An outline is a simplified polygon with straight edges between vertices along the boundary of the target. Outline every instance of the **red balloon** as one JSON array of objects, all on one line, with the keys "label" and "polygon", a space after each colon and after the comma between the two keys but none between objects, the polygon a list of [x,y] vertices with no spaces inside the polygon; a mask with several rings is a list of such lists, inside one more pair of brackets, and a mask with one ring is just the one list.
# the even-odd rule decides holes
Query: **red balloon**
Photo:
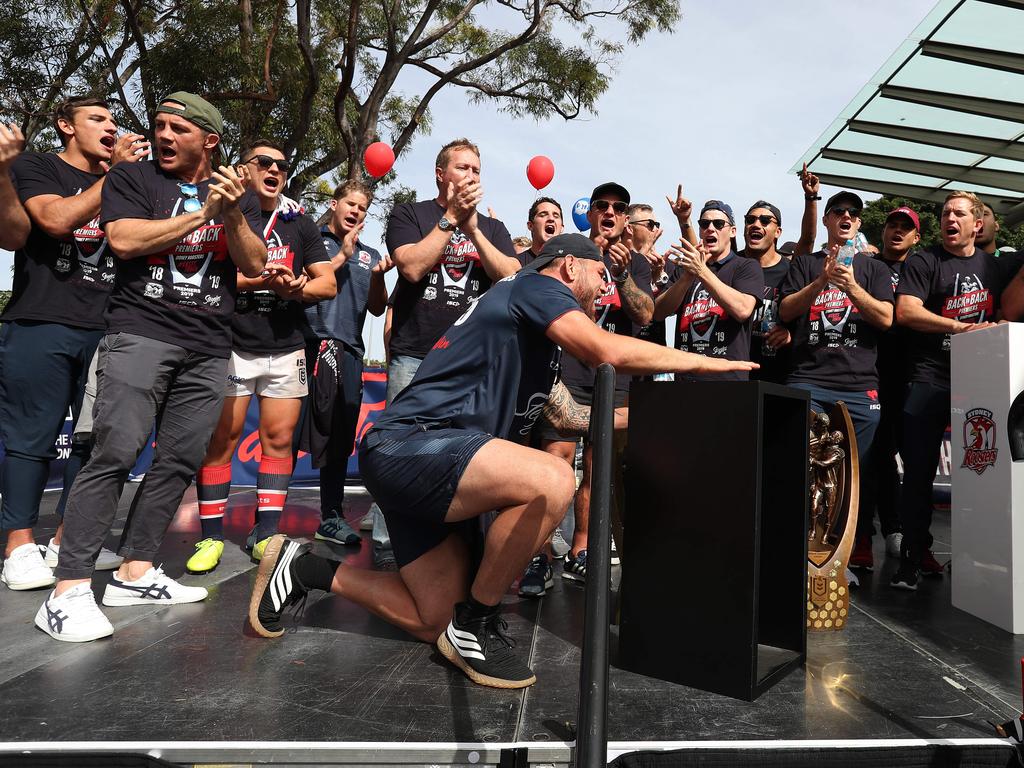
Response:
[{"label": "red balloon", "polygon": [[391,147],[385,143],[381,142],[375,142],[367,147],[364,153],[364,164],[369,174],[375,178],[380,178],[390,171],[395,161],[395,156]]},{"label": "red balloon", "polygon": [[554,166],[551,160],[547,156],[534,156],[529,162],[527,168],[527,178],[535,189],[539,191],[546,186],[552,181],[554,174]]}]

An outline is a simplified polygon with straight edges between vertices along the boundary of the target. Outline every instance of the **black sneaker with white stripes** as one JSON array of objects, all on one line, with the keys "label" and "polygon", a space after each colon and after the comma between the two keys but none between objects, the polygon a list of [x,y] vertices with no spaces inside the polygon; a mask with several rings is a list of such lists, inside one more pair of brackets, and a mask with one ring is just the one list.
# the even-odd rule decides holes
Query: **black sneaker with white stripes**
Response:
[{"label": "black sneaker with white stripes", "polygon": [[300,582],[293,570],[294,560],[311,549],[311,545],[288,539],[280,533],[269,540],[263,553],[249,605],[249,623],[259,635],[270,638],[279,637],[284,631],[280,621],[285,608],[305,600],[308,591]]},{"label": "black sneaker with white stripes", "polygon": [[514,654],[515,640],[506,633],[507,625],[497,609],[483,618],[469,619],[469,603],[460,603],[455,606],[455,614],[445,631],[437,640],[437,646],[442,655],[458,667],[473,681],[481,685],[507,689],[522,688],[533,684],[537,680],[531,669]]}]

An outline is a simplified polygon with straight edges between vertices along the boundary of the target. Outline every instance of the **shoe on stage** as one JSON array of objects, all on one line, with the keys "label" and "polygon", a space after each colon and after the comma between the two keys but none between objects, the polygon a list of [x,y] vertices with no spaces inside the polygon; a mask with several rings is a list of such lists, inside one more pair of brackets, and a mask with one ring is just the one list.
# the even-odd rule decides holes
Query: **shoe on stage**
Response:
[{"label": "shoe on stage", "polygon": [[522,597],[538,598],[546,594],[547,589],[552,588],[554,583],[552,567],[546,554],[541,553],[534,556],[520,580],[518,594]]},{"label": "shoe on stage", "polygon": [[0,579],[12,590],[27,590],[52,586],[56,581],[51,568],[46,565],[37,544],[27,543],[15,548],[3,563],[3,569]]},{"label": "shoe on stage", "polygon": [[161,567],[150,567],[144,575],[135,581],[123,581],[114,573],[104,592],[102,604],[109,607],[159,604],[168,605],[198,602],[205,599],[209,594],[204,587],[192,587],[180,584],[166,575]]},{"label": "shoe on stage", "polygon": [[206,537],[195,545],[195,552],[186,563],[186,570],[192,574],[204,574],[213,571],[218,565],[224,550],[224,541]]},{"label": "shoe on stage", "polygon": [[330,517],[322,521],[315,534],[315,539],[343,545],[359,544],[362,540],[359,535],[345,520],[342,516]]},{"label": "shoe on stage", "polygon": [[945,569],[945,565],[937,561],[931,549],[927,549],[923,555],[921,565],[921,573],[925,576],[943,576]]},{"label": "shoe on stage", "polygon": [[566,553],[563,562],[563,569],[562,576],[564,579],[582,582],[586,582],[587,549],[582,549],[574,557],[571,552]]},{"label": "shoe on stage", "polygon": [[36,614],[34,622],[37,627],[55,639],[67,642],[87,642],[112,635],[113,629],[112,625],[96,604],[91,585],[87,582],[72,587],[56,598],[51,592]]},{"label": "shoe on stage", "polygon": [[[119,568],[124,559],[105,547],[104,547],[100,551],[94,566],[94,570],[99,571],[113,570]],[[39,545],[40,550],[43,554],[46,565],[54,569],[58,564],[60,547],[55,542],[52,537],[47,546]]]},{"label": "shoe on stage", "polygon": [[308,592],[293,572],[294,561],[311,549],[311,545],[288,539],[282,534],[277,534],[268,540],[261,559],[249,605],[249,623],[260,636],[271,638],[279,637],[284,631],[281,621],[282,614],[287,607],[304,601]]},{"label": "shoe on stage", "polygon": [[455,615],[443,634],[438,637],[437,644],[439,651],[473,681],[481,685],[506,689],[522,688],[533,684],[537,679],[531,669],[514,654],[515,640],[506,634],[507,624],[497,609],[488,616],[473,620],[467,618],[469,603],[460,603],[455,606]]}]

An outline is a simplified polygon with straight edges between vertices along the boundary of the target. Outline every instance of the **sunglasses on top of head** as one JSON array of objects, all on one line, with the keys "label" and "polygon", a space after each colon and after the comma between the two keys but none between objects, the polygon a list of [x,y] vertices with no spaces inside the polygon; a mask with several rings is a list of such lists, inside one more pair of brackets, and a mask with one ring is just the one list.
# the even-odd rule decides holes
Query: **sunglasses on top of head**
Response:
[{"label": "sunglasses on top of head", "polygon": [[258,163],[259,167],[264,170],[269,170],[275,163],[281,173],[287,174],[290,169],[290,164],[285,160],[272,157],[267,155],[259,154],[249,158],[245,163]]},{"label": "sunglasses on top of head", "polygon": [[628,206],[625,202],[621,201],[596,200],[591,202],[590,208],[598,212],[605,212],[610,206],[615,214],[624,214]]},{"label": "sunglasses on top of head", "polygon": [[713,226],[716,230],[720,231],[730,224],[727,219],[717,219],[713,220],[703,218],[698,220],[699,229],[707,229]]},{"label": "sunglasses on top of head", "polygon": [[767,226],[772,222],[777,220],[774,216],[765,214],[757,215],[748,214],[744,216],[745,225],[750,225],[757,221],[763,226]]}]

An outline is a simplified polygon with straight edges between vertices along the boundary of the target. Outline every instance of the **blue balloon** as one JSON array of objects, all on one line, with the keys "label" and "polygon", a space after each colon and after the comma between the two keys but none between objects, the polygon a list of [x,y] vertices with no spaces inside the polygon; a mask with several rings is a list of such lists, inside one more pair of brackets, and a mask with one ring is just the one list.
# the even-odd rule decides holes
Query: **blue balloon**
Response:
[{"label": "blue balloon", "polygon": [[572,218],[574,223],[580,232],[589,230],[591,226],[587,216],[590,205],[590,199],[586,197],[577,200],[574,204],[572,210]]}]

